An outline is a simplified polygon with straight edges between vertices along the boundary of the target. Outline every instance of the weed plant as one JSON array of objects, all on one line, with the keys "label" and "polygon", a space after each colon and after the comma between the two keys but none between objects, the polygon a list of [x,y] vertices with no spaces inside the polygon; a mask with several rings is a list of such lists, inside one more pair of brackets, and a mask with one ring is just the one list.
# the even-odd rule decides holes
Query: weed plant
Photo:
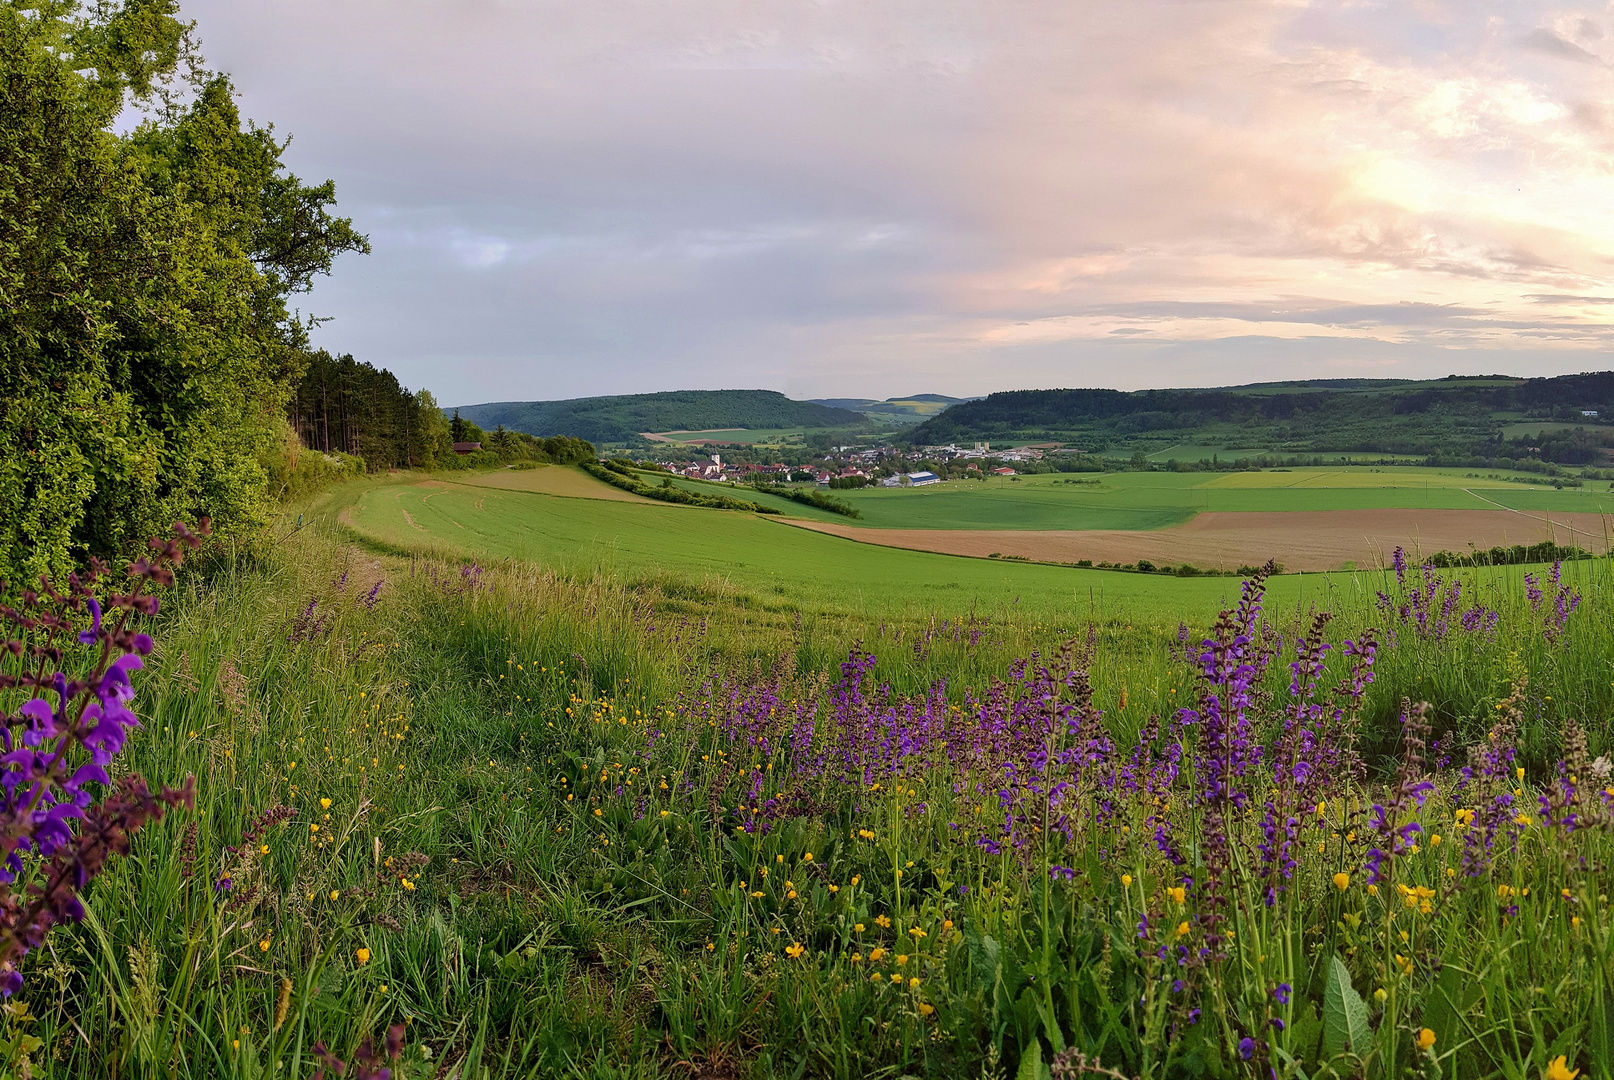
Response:
[{"label": "weed plant", "polygon": [[1213,626],[1134,625],[1122,618],[1071,628],[922,610],[869,623],[741,607],[715,583],[569,578],[546,569],[374,556],[316,525],[254,564],[218,556],[214,570],[182,579],[151,631],[157,643],[134,705],[142,720],[118,766],[152,776],[197,775],[195,806],[147,827],[86,891],[87,918],[29,955],[1,1035],[36,1076],[308,1076],[321,1044],[345,1059],[401,1023],[400,1076],[1070,1076],[1099,1067],[1124,1076],[1609,1077],[1614,1054],[1614,960],[1608,903],[1611,601],[1606,560],[1475,572],[1399,567],[1333,612],[1264,610],[1260,580]]}]

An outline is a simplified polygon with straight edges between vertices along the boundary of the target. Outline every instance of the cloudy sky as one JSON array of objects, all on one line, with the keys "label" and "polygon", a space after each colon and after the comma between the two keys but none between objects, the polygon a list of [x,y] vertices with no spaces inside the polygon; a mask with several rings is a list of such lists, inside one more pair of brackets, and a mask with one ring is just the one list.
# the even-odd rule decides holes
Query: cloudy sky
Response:
[{"label": "cloudy sky", "polygon": [[1278,378],[1568,372],[1614,367],[1614,4],[1433,0],[313,0],[183,0],[211,65],[234,75],[245,113],[295,137],[287,158],[305,180],[336,179],[341,210],[372,238],[372,256],[347,256],[304,303],[329,321],[317,342],[391,369],[450,404],[688,388],[767,387],[799,396],[870,396],[1060,386],[1207,386]]}]

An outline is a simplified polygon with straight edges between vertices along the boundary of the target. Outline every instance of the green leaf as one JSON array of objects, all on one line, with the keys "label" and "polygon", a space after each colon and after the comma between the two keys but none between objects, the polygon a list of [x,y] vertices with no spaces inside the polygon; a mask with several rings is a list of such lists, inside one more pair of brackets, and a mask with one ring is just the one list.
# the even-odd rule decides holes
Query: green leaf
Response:
[{"label": "green leaf", "polygon": [[1042,1080],[1043,1071],[1042,1064],[1042,1049],[1040,1039],[1033,1039],[1022,1055],[1016,1075],[1016,1080]]},{"label": "green leaf", "polygon": [[1337,956],[1332,958],[1324,995],[1322,1056],[1325,1061],[1349,1050],[1360,1057],[1365,1057],[1373,1040],[1368,1011],[1362,999],[1353,988],[1348,970]]}]

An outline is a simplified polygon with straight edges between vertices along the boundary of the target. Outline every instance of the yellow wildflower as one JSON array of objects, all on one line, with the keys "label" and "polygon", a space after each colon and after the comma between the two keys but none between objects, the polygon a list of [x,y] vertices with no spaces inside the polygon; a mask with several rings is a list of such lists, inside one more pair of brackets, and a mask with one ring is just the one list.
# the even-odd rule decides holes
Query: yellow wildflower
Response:
[{"label": "yellow wildflower", "polygon": [[1422,1028],[1418,1033],[1416,1039],[1419,1050],[1428,1050],[1436,1043],[1436,1035],[1434,1031],[1428,1028]]},{"label": "yellow wildflower", "polygon": [[1574,1080],[1580,1073],[1579,1069],[1572,1070],[1567,1067],[1566,1055],[1561,1055],[1550,1061],[1544,1073],[1544,1080]]},{"label": "yellow wildflower", "polygon": [[805,950],[801,944],[797,942],[786,948],[785,952],[792,958],[799,958]]},{"label": "yellow wildflower", "polygon": [[1341,871],[1334,874],[1332,879],[1337,888],[1342,891],[1348,888],[1350,881],[1350,875],[1346,872]]},{"label": "yellow wildflower", "polygon": [[362,948],[356,949],[355,956],[360,964],[367,964],[371,957],[371,951],[367,948]]}]

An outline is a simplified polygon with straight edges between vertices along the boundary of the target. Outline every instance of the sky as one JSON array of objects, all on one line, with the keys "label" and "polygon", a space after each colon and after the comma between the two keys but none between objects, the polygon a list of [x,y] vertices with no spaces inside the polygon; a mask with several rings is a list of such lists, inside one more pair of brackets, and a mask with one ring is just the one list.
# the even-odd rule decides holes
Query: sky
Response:
[{"label": "sky", "polygon": [[340,211],[371,237],[372,255],[346,255],[298,306],[323,318],[315,344],[383,366],[450,405],[693,388],[770,388],[798,397],[871,397],[1049,387],[1218,386],[1273,379],[1563,373],[1614,368],[1614,4],[1470,0],[586,0],[182,0],[210,67],[232,74],[245,114],[294,138],[285,158],[304,181],[336,180]]}]

